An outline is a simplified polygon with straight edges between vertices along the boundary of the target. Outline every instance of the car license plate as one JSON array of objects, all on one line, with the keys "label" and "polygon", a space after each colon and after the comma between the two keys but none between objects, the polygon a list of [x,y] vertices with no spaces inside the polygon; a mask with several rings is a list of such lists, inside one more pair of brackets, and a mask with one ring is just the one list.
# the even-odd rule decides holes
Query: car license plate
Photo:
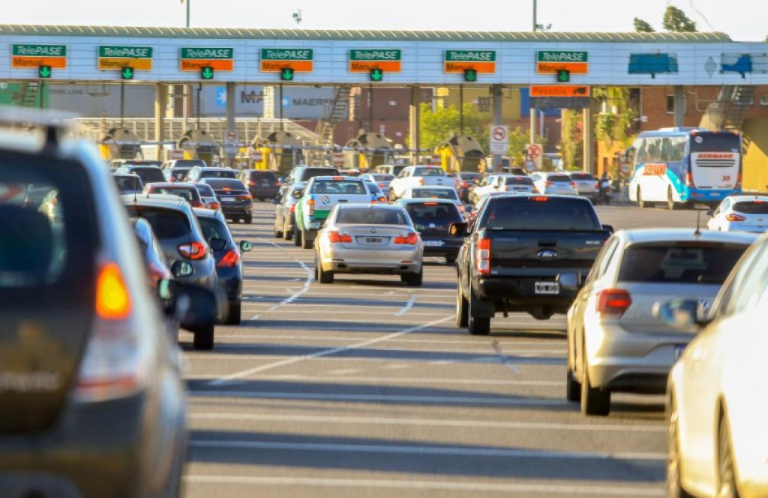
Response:
[{"label": "car license plate", "polygon": [[221,200],[224,202],[234,202],[235,200],[235,198],[233,197],[229,197],[226,196],[221,198]]},{"label": "car license plate", "polygon": [[675,345],[674,349],[675,359],[676,360],[678,360],[682,355],[686,348],[686,345]]},{"label": "car license plate", "polygon": [[382,238],[380,237],[366,237],[366,243],[373,244],[379,244],[382,242]]},{"label": "car license plate", "polygon": [[443,241],[438,240],[436,241],[431,241],[427,240],[429,241],[424,241],[424,245],[427,246],[434,247],[438,247],[443,246]]},{"label": "car license plate", "polygon": [[560,293],[560,284],[557,282],[535,282],[535,294],[546,295],[556,295]]}]

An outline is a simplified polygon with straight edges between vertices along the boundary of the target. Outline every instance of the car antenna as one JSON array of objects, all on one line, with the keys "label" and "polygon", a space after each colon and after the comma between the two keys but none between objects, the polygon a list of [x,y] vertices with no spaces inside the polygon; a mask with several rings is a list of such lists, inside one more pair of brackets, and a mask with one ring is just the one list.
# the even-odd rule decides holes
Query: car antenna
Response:
[{"label": "car antenna", "polygon": [[697,224],[696,229],[693,235],[697,237],[701,236],[701,209],[697,209]]}]

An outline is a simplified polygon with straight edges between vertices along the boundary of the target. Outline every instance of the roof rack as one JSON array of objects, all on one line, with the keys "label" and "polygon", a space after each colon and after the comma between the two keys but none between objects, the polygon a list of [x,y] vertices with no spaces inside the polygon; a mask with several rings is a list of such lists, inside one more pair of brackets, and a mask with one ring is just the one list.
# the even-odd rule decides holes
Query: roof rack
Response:
[{"label": "roof rack", "polygon": [[58,146],[62,137],[69,128],[73,127],[75,118],[80,116],[78,114],[56,111],[34,109],[12,106],[0,106],[0,127],[29,131],[38,129],[42,130],[44,137],[43,148],[54,148]]}]

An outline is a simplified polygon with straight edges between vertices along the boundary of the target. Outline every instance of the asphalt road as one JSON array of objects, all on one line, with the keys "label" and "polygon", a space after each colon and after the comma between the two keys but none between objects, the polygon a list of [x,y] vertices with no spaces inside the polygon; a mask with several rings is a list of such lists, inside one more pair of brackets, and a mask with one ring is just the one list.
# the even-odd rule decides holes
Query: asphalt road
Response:
[{"label": "asphalt road", "polygon": [[[313,282],[313,253],[272,237],[272,204],[258,203],[252,226],[234,225],[235,238],[252,240],[256,248],[245,257],[246,283],[242,326],[218,328],[214,352],[191,352],[189,335],[181,335],[188,365],[190,448],[185,484],[187,498],[234,497],[470,497],[502,494],[515,497],[608,496],[664,496],[665,438],[662,398],[617,395],[609,418],[585,418],[564,398],[566,350],[563,317],[541,322],[520,314],[494,319],[491,337],[472,337],[454,327],[455,270],[433,259],[426,268],[423,288],[407,288],[395,277],[339,277],[332,287]],[[598,208],[603,222],[621,228],[672,226],[695,227],[696,213],[627,207]]]}]

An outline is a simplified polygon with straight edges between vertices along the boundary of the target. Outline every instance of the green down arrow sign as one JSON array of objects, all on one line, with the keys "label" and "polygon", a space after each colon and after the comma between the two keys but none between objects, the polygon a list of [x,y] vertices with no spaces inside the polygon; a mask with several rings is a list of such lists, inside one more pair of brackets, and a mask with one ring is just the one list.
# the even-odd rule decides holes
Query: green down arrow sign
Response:
[{"label": "green down arrow sign", "polygon": [[383,79],[383,70],[376,68],[372,69],[371,68],[370,77],[371,81],[378,82],[382,81]]},{"label": "green down arrow sign", "polygon": [[205,66],[201,71],[201,78],[204,80],[209,80],[213,79],[214,73],[214,69],[209,66]]},{"label": "green down arrow sign", "polygon": [[281,71],[281,80],[284,81],[292,81],[294,78],[294,69],[292,68],[283,68]]},{"label": "green down arrow sign", "polygon": [[121,76],[123,80],[129,80],[133,79],[135,72],[135,70],[131,67],[124,67],[121,72]]},{"label": "green down arrow sign", "polygon": [[47,79],[51,77],[52,71],[50,66],[44,65],[40,65],[39,68],[38,73],[40,78],[42,78]]}]

